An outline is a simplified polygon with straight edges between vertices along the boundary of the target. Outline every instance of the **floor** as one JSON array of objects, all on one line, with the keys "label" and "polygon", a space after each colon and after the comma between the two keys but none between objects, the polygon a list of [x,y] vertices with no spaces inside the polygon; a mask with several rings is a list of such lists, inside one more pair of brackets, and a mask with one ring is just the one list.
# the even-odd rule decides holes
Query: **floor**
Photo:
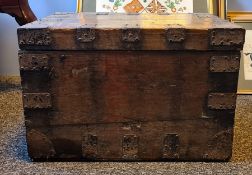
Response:
[{"label": "floor", "polygon": [[12,87],[12,89],[7,89],[0,91],[0,175],[9,175],[13,174],[18,175],[25,175],[29,174],[34,175],[50,175],[58,174],[61,175],[66,175],[75,174],[73,175],[84,174],[99,175],[103,174],[108,175],[114,174],[118,175],[122,174],[127,175],[146,175],[152,174],[159,175],[163,174],[168,175],[183,175],[187,174],[198,175],[252,175],[252,96],[239,96],[237,108],[233,156],[232,161],[228,163],[170,163],[166,162],[154,163],[117,163],[113,162],[97,163],[73,162],[41,163],[34,163],[29,160],[26,149],[25,132],[22,111],[21,92],[16,87]]}]

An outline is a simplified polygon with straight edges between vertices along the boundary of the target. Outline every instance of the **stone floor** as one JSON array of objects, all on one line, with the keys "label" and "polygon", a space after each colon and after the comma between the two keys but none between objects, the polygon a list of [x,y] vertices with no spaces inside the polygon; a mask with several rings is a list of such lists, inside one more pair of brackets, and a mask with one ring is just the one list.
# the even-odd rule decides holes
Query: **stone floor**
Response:
[{"label": "stone floor", "polygon": [[24,123],[22,113],[21,92],[17,89],[0,91],[0,175],[18,174],[23,175],[30,174],[34,175],[49,174],[69,175],[86,174],[96,175],[105,174],[109,175],[114,174],[118,175],[122,174],[127,175],[147,175],[152,174],[159,175],[163,174],[168,175],[183,175],[187,174],[198,175],[248,175],[252,175],[252,96],[239,96],[238,101],[236,117],[235,129],[234,148],[232,161],[227,163],[189,163],[169,163],[165,162],[155,163],[121,163],[109,162],[103,163],[67,162],[45,163],[34,163],[29,160],[26,148]]}]

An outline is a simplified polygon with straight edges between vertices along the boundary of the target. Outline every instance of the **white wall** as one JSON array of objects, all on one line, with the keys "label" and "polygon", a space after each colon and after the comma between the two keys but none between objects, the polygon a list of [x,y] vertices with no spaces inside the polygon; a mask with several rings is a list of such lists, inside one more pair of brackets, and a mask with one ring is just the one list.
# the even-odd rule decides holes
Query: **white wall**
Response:
[{"label": "white wall", "polygon": [[17,75],[18,73],[18,64],[17,57],[18,47],[17,42],[16,29],[18,26],[14,18],[10,17],[6,14],[0,14],[0,75],[6,75],[4,74],[13,75]]}]

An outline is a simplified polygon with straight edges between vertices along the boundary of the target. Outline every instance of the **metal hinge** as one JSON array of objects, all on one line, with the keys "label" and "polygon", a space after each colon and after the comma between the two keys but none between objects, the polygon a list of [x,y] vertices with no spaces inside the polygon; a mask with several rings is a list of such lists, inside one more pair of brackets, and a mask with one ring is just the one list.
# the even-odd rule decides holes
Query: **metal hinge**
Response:
[{"label": "metal hinge", "polygon": [[180,147],[179,135],[177,134],[168,134],[164,137],[163,146],[163,158],[166,159],[172,159],[179,158],[179,145]]},{"label": "metal hinge", "polygon": [[23,104],[24,108],[31,109],[47,109],[52,107],[51,99],[51,95],[48,93],[23,93]]},{"label": "metal hinge", "polygon": [[88,43],[93,42],[96,38],[96,33],[95,29],[96,25],[91,26],[86,24],[85,25],[80,27],[81,28],[77,28],[77,30],[76,37],[78,42],[83,43]]},{"label": "metal hinge", "polygon": [[123,136],[122,145],[122,154],[123,152],[122,158],[125,159],[129,160],[133,160],[138,158],[138,137],[135,135],[125,135]]},{"label": "metal hinge", "polygon": [[244,44],[245,40],[245,30],[237,29],[227,29],[218,28],[210,30],[209,36],[210,38],[210,45],[213,46],[241,46]]},{"label": "metal hinge", "polygon": [[82,152],[83,158],[89,159],[93,159],[97,158],[98,150],[97,148],[98,144],[98,139],[96,135],[90,134],[88,134],[84,136],[82,142]]},{"label": "metal hinge", "polygon": [[182,25],[178,24],[170,24],[172,25],[167,25],[167,28],[165,29],[166,33],[166,39],[168,43],[183,43],[185,41],[186,37],[186,30]]},{"label": "metal hinge", "polygon": [[134,26],[130,26],[127,24],[126,23],[125,28],[122,29],[121,42],[122,40],[122,48],[129,50],[137,50],[141,48],[141,30],[139,27],[139,25],[137,24]]},{"label": "metal hinge", "polygon": [[185,41],[186,37],[186,30],[183,28],[168,28],[170,29],[166,29],[166,38],[167,42],[172,43],[181,43]]},{"label": "metal hinge", "polygon": [[49,29],[45,28],[46,29],[18,29],[18,42],[21,47],[24,46],[50,46],[52,43],[52,39],[51,34]]},{"label": "metal hinge", "polygon": [[208,96],[208,105],[209,109],[220,110],[224,110],[235,109],[236,105],[236,94],[234,93],[210,93]]},{"label": "metal hinge", "polygon": [[19,54],[19,58],[20,68],[21,71],[32,71],[45,70],[49,69],[49,59],[48,55],[40,54]]},{"label": "metal hinge", "polygon": [[203,159],[212,160],[226,160],[230,158],[232,154],[232,146],[233,130],[231,129],[227,129],[229,130],[224,130],[218,133],[208,141],[208,146],[203,156]]},{"label": "metal hinge", "polygon": [[213,72],[238,72],[240,67],[240,56],[236,55],[238,56],[215,56],[211,57],[210,62],[210,71]]},{"label": "metal hinge", "polygon": [[140,34],[141,32],[142,31],[138,28],[124,28],[122,31],[122,41],[124,42],[128,42],[132,43],[139,42],[141,38]]}]

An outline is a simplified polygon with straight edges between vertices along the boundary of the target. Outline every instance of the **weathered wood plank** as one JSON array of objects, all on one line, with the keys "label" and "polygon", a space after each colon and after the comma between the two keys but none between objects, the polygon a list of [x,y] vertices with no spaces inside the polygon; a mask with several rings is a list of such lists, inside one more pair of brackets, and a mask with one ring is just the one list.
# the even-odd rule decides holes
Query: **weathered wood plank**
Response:
[{"label": "weathered wood plank", "polygon": [[[238,53],[190,52],[179,53],[171,52],[157,52],[149,51],[147,54],[142,52],[109,51],[105,52],[91,52],[46,52],[51,60],[51,69],[46,72],[36,71],[33,73],[25,71],[21,71],[23,81],[24,93],[44,92],[52,94],[52,111],[44,114],[52,117],[41,117],[52,125],[122,122],[137,121],[158,121],[185,119],[197,119],[207,117],[219,117],[218,112],[214,114],[208,112],[207,100],[209,93],[236,93],[238,73],[214,73],[209,70],[211,55],[234,55]],[[26,116],[42,116],[39,113],[28,111]],[[224,115],[234,115],[228,112]],[[24,57],[27,52],[23,52]],[[123,59],[120,55],[124,55]]]},{"label": "weathered wood plank", "polygon": [[215,122],[211,119],[201,119],[199,120],[184,120],[179,122],[175,121],[167,122],[147,122],[125,123],[95,124],[91,125],[67,126],[49,128],[47,127],[40,128],[28,127],[27,135],[29,143],[29,151],[32,158],[37,159],[41,158],[53,160],[58,158],[65,159],[89,160],[126,161],[136,161],[175,160],[213,160],[228,160],[231,156],[232,144],[232,126],[227,127],[223,127],[220,122]]},{"label": "weathered wood plank", "polygon": [[[24,50],[241,50],[244,43],[244,39],[245,30],[237,25],[228,22],[220,19],[214,16],[202,14],[192,14],[148,15],[143,14],[139,15],[127,15],[123,14],[103,15],[84,13],[82,14],[60,14],[49,17],[37,22],[23,26],[18,29],[19,43],[20,48]],[[220,36],[224,37],[222,42]],[[131,40],[136,37],[138,40]]]},{"label": "weathered wood plank", "polygon": [[22,27],[18,28],[19,45],[22,50],[19,55],[24,99],[24,107],[29,155],[34,159],[41,159],[111,160],[132,161],[189,160],[197,161],[206,160],[227,160],[231,157],[236,95],[240,55],[244,40],[245,30],[239,26],[206,14],[138,15],[112,14],[72,14],[60,13]]}]

